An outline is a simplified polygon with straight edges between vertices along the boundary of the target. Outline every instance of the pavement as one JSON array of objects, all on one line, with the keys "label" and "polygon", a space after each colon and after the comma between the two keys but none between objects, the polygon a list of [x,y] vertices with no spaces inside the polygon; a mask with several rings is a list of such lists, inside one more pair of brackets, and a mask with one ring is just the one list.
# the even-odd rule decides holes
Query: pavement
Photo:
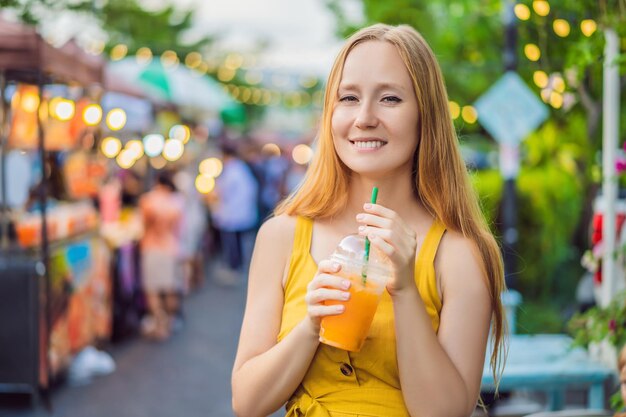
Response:
[{"label": "pavement", "polygon": [[[244,309],[247,283],[243,274],[235,277],[224,273],[222,269],[210,265],[204,286],[187,297],[184,302],[185,321],[183,328],[165,342],[151,342],[137,336],[106,348],[116,362],[116,370],[111,374],[95,378],[89,385],[73,387],[63,384],[53,390],[51,397],[51,411],[46,410],[42,403],[33,410],[27,396],[0,394],[0,417],[173,417],[232,417],[230,378]],[[285,415],[279,411],[274,416]]]}]

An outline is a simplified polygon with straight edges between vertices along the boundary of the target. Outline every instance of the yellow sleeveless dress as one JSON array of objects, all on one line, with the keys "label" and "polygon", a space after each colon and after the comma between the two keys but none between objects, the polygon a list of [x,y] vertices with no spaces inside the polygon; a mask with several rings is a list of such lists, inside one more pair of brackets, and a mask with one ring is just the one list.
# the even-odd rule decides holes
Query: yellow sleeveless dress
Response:
[{"label": "yellow sleeveless dress", "polygon": [[[287,417],[345,417],[368,416],[402,417],[409,416],[403,401],[397,364],[393,306],[389,294],[385,291],[375,316],[368,336],[360,352],[350,352],[324,344],[320,344],[303,381],[286,405]],[[304,299],[307,286],[317,271],[317,266],[310,253],[310,247],[313,225],[312,219],[297,217],[294,242],[284,294],[284,304],[278,341],[282,340],[308,313]],[[435,332],[439,329],[439,317],[442,305],[437,292],[434,264],[435,255],[445,227],[436,219],[422,242],[416,261],[415,270],[415,280]]]}]

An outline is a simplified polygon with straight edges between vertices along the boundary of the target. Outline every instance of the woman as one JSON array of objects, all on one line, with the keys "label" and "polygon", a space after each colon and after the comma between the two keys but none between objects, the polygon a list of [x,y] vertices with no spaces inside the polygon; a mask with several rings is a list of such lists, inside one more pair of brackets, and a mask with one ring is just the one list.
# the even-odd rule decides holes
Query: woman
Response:
[{"label": "woman", "polygon": [[[234,412],[240,416],[267,416],[286,403],[287,416],[469,416],[474,409],[478,398],[490,323],[495,344],[491,361],[495,370],[503,335],[503,317],[500,294],[504,287],[500,251],[482,217],[459,150],[448,107],[447,96],[440,70],[431,50],[417,31],[405,25],[396,27],[378,24],[355,33],[340,52],[329,75],[317,152],[300,188],[276,209],[276,216],[265,223],[258,235],[250,271],[248,298],[232,380]],[[346,300],[347,290],[328,257],[342,237],[357,231],[391,259],[394,275],[389,281],[363,349],[356,354],[322,344],[318,340],[321,317],[343,313],[343,306],[325,305],[326,300]],[[367,204],[373,185],[380,188],[378,204]]]},{"label": "woman", "polygon": [[141,241],[141,269],[142,285],[146,298],[148,310],[151,317],[146,322],[144,332],[147,337],[157,340],[164,340],[169,338],[175,313],[179,310],[179,292],[181,288],[181,279],[178,264],[178,258],[180,247],[180,223],[183,212],[183,204],[169,173],[161,172],[153,189],[142,196],[139,202],[139,206],[142,216],[144,228],[144,234]]}]

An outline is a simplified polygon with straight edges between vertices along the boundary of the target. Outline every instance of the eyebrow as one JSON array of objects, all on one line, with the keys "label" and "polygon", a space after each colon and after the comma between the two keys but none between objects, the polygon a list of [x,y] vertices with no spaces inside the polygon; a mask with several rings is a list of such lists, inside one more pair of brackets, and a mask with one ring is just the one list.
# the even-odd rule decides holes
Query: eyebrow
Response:
[{"label": "eyebrow", "polygon": [[[377,89],[381,90],[388,89],[393,89],[405,92],[407,88],[405,88],[399,84],[391,82],[385,82],[377,85]],[[358,90],[358,86],[356,84],[348,83],[340,83],[339,85],[339,89],[352,90]]]}]

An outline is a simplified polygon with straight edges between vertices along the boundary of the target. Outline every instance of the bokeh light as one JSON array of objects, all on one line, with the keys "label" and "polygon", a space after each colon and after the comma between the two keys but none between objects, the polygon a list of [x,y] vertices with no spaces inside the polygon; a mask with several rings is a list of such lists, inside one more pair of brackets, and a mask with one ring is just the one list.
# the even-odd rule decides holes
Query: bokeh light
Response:
[{"label": "bokeh light", "polygon": [[[40,103],[39,95],[31,91],[26,91],[21,97],[20,103],[22,110],[28,113],[35,113]],[[20,93],[16,93],[16,98]]]},{"label": "bokeh light", "polygon": [[129,150],[125,149],[120,152],[116,158],[116,161],[119,166],[124,169],[128,169],[132,167],[136,161],[132,154]]},{"label": "bokeh light", "polygon": [[267,143],[262,147],[261,151],[263,155],[272,156],[273,156],[277,157],[281,155],[281,151],[279,146],[273,143]]},{"label": "bokeh light", "polygon": [[178,66],[179,60],[178,56],[177,56],[176,52],[175,52],[171,50],[167,50],[162,53],[162,54],[160,58],[161,64],[162,62],[163,67],[172,69]]},{"label": "bokeh light", "polygon": [[167,139],[165,141],[162,153],[164,158],[168,161],[172,162],[177,160],[183,155],[184,151],[184,145],[181,141],[174,139]]},{"label": "bokeh light", "polygon": [[525,21],[529,19],[531,13],[529,7],[524,4],[519,3],[514,6],[514,12],[517,18],[521,20]]},{"label": "bokeh light", "polygon": [[75,112],[75,105],[73,101],[65,99],[60,99],[54,107],[54,111],[51,111],[54,117],[61,121],[69,121],[74,116]]},{"label": "bokeh light", "polygon": [[449,101],[448,103],[451,116],[453,120],[457,119],[460,115],[461,111],[460,105],[454,101]]},{"label": "bokeh light", "polygon": [[190,137],[190,128],[185,125],[173,125],[169,131],[169,138],[178,140],[185,144],[189,141]]},{"label": "bokeh light", "polygon": [[136,61],[140,64],[146,65],[147,64],[152,61],[153,57],[152,51],[147,47],[142,47],[137,50],[136,55]]},{"label": "bokeh light", "polygon": [[84,108],[82,116],[85,123],[89,126],[94,126],[101,122],[102,116],[102,111],[101,107],[97,104],[90,104]]},{"label": "bokeh light", "polygon": [[215,179],[207,175],[201,174],[196,177],[195,182],[195,186],[198,191],[203,194],[207,194],[214,190],[215,184]]},{"label": "bokeh light", "polygon": [[544,71],[538,70],[533,73],[533,80],[536,85],[540,88],[545,88],[548,84],[548,80],[549,80],[548,76]]},{"label": "bokeh light", "polygon": [[162,135],[158,134],[148,134],[143,139],[144,151],[146,155],[152,158],[160,155],[164,148],[165,139]]},{"label": "bokeh light", "polygon": [[549,1],[541,0],[534,0],[533,3],[533,8],[537,15],[542,16],[547,16],[550,12],[550,6],[548,2]]},{"label": "bokeh light", "polygon": [[556,109],[558,109],[562,107],[563,101],[563,97],[560,93],[556,92],[552,92],[550,96],[550,100],[549,101],[550,105]]},{"label": "bokeh light", "polygon": [[464,106],[462,109],[462,117],[465,122],[472,124],[476,122],[477,120],[477,113],[476,109],[472,106],[467,105],[469,106]]},{"label": "bokeh light", "polygon": [[313,151],[308,145],[304,144],[300,144],[295,146],[292,152],[292,157],[294,161],[298,164],[303,165],[309,163],[313,156]]},{"label": "bokeh light", "polygon": [[121,142],[118,138],[114,137],[107,137],[102,140],[100,148],[102,153],[108,158],[112,158],[116,157],[119,153],[122,147]]},{"label": "bokeh light", "polygon": [[211,157],[204,160],[199,164],[199,172],[204,175],[216,178],[220,175],[223,169],[223,164],[221,160],[215,157]]},{"label": "bokeh light", "polygon": [[552,84],[553,88],[556,92],[563,93],[565,90],[565,82],[563,78],[560,74],[555,74],[551,77],[552,79]]},{"label": "bokeh light", "polygon": [[119,44],[114,46],[111,50],[110,54],[111,60],[116,61],[123,59],[127,54],[128,52],[128,47],[123,44]]},{"label": "bokeh light", "polygon": [[581,22],[581,30],[584,35],[588,37],[590,37],[597,29],[597,25],[595,21],[591,19],[586,19],[582,21]]},{"label": "bokeh light", "polygon": [[526,44],[524,48],[524,52],[527,58],[531,61],[538,61],[541,56],[541,52],[539,48],[536,44],[528,43],[530,44]]},{"label": "bokeh light", "polygon": [[188,53],[185,58],[185,64],[187,67],[192,69],[200,66],[202,62],[202,55],[199,53],[195,51]]},{"label": "bokeh light", "polygon": [[556,34],[561,37],[567,37],[569,34],[571,30],[569,22],[563,19],[555,19],[553,23],[553,29]]},{"label": "bokeh light", "polygon": [[129,141],[125,144],[125,149],[132,153],[133,157],[137,159],[141,158],[144,154],[144,149],[143,144],[140,140],[134,139]]},{"label": "bokeh light", "polygon": [[107,113],[106,120],[106,124],[110,130],[115,131],[122,129],[125,126],[127,118],[126,114],[124,110],[119,108],[114,108]]}]

